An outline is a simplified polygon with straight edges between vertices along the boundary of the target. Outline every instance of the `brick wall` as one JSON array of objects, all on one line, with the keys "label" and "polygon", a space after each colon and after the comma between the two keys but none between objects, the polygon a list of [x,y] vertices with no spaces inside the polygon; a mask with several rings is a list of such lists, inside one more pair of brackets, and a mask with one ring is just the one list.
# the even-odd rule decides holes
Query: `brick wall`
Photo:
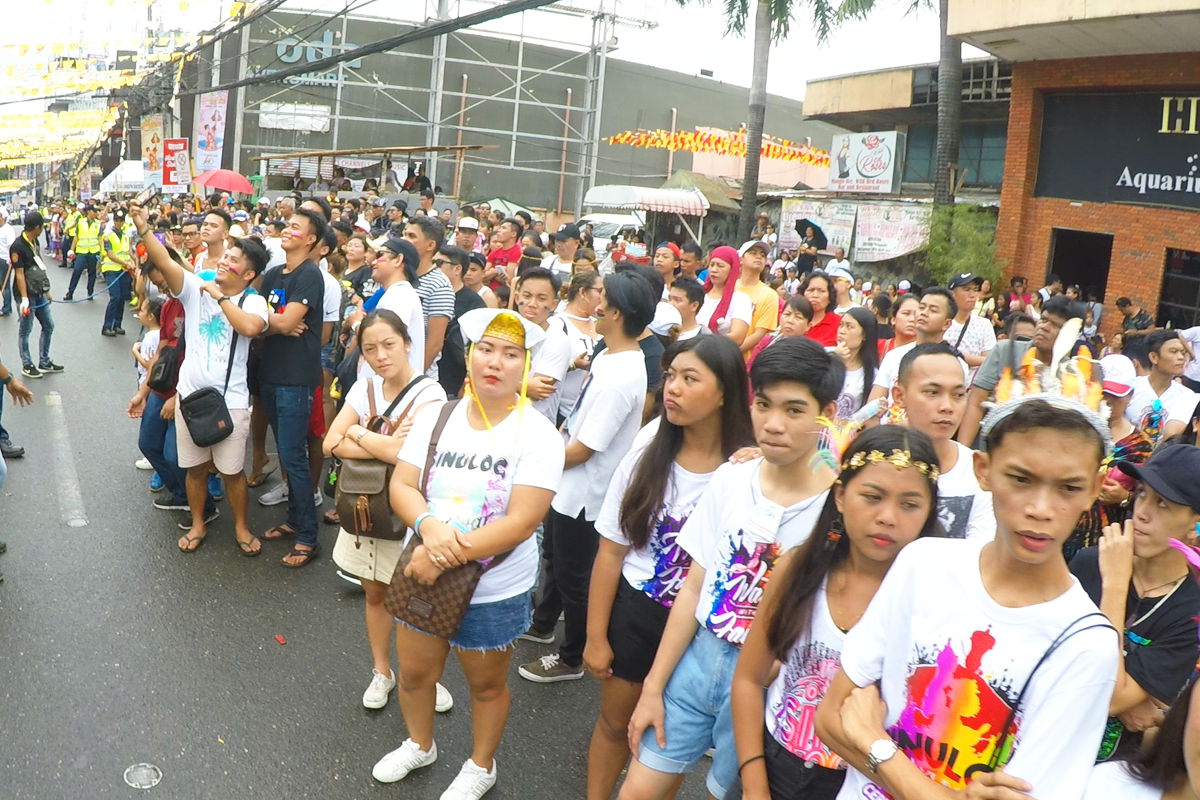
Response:
[{"label": "brick wall", "polygon": [[1150,90],[1200,86],[1200,53],[1176,54],[1026,62],[1014,64],[1007,136],[1007,149],[996,237],[996,253],[1003,267],[1005,282],[1014,275],[1024,275],[1035,290],[1049,271],[1051,231],[1056,227],[1111,234],[1114,238],[1102,326],[1105,333],[1118,329],[1120,317],[1113,306],[1117,297],[1128,296],[1143,304],[1154,316],[1158,304],[1167,247],[1200,251],[1200,214],[1193,212],[1033,197],[1041,129],[1043,92],[1115,89]]}]

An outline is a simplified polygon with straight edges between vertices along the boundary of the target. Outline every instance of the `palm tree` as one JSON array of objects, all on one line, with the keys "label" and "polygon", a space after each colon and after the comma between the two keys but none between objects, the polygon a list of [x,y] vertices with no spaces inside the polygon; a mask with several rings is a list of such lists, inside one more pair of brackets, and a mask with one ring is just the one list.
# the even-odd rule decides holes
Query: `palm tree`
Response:
[{"label": "palm tree", "polygon": [[939,0],[940,29],[941,33],[938,73],[938,93],[934,191],[934,202],[938,205],[950,204],[954,202],[951,169],[958,160],[960,141],[960,126],[962,91],[961,41],[947,35],[948,0]]}]

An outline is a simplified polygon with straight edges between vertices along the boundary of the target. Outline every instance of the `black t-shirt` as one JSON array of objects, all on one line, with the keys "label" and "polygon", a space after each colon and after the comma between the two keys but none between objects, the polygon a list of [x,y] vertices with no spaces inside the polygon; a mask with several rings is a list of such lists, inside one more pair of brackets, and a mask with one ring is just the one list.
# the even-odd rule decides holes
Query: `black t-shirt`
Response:
[{"label": "black t-shirt", "polygon": [[[1200,585],[1189,575],[1164,602],[1162,597],[1139,598],[1131,583],[1126,604],[1127,625],[1123,643],[1126,673],[1144,690],[1161,703],[1171,704],[1190,677],[1200,656],[1196,616],[1200,609]],[[1070,570],[1096,605],[1101,601],[1102,583],[1098,560],[1098,547],[1081,549],[1071,562]],[[1121,730],[1119,720],[1110,720],[1104,744],[1115,748],[1117,736],[1121,741],[1121,752],[1140,741],[1140,737]],[[1162,605],[1150,613],[1161,600]]]},{"label": "black t-shirt", "polygon": [[[370,265],[364,264],[363,266],[351,272],[346,273],[343,279],[349,283],[354,293],[364,300],[371,296],[378,287],[372,279],[372,269]],[[370,289],[367,288],[368,283],[373,284]]]},{"label": "black t-shirt", "polygon": [[466,346],[458,320],[462,315],[471,310],[485,308],[486,304],[477,292],[465,286],[455,292],[454,299],[455,303],[454,316],[447,328],[443,347],[438,365],[439,382],[445,390],[448,397],[453,398],[462,390],[466,375],[465,352]]},{"label": "black t-shirt", "polygon": [[307,307],[304,317],[305,331],[298,337],[279,334],[266,337],[261,355],[260,380],[275,384],[314,387],[321,383],[321,366],[320,361],[324,283],[317,265],[307,260],[289,273],[284,273],[285,265],[272,268],[264,273],[260,291],[267,301],[272,313],[281,314],[288,303],[299,302]]},{"label": "black t-shirt", "polygon": [[50,285],[48,276],[38,261],[39,248],[36,242],[32,245],[28,242],[23,234],[19,234],[11,245],[8,256],[11,267],[15,270],[24,270],[27,293],[31,295],[42,295],[49,291]]}]

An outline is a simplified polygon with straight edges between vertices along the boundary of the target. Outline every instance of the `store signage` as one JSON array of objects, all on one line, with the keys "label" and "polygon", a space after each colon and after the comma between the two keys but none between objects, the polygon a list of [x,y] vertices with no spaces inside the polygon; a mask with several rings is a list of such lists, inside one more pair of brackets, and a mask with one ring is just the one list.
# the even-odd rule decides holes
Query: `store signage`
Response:
[{"label": "store signage", "polygon": [[891,193],[898,190],[899,182],[899,166],[901,162],[904,136],[894,131],[834,135],[830,152],[830,165],[829,182],[826,189],[830,191],[864,193]]},{"label": "store signage", "polygon": [[163,141],[162,170],[162,178],[161,182],[162,192],[166,194],[183,194],[187,192],[192,178],[187,138],[168,138]]},{"label": "store signage", "polygon": [[1079,201],[1168,206],[1200,210],[1200,89],[1165,92],[1057,94],[1045,96],[1040,152],[1034,196],[1062,198]]},{"label": "store signage", "polygon": [[881,203],[864,203],[859,205],[856,226],[853,259],[857,262],[872,262],[890,260],[924,248],[928,242],[929,222],[929,207],[924,205]]},{"label": "store signage", "polygon": [[[325,30],[319,39],[303,40],[293,37],[280,38],[276,43],[274,63],[282,63],[289,66],[301,63],[311,63],[331,56],[338,52],[351,49],[357,46],[349,43],[334,45],[335,31]],[[334,85],[338,82],[339,74],[336,68],[328,72],[312,72],[286,77],[284,82],[294,85]],[[263,67],[249,69],[250,74],[261,76],[273,74],[279,69]],[[345,61],[346,68],[357,69],[362,68],[362,58]]]},{"label": "store signage", "polygon": [[826,236],[828,244],[823,252],[831,254],[834,248],[840,247],[849,254],[856,216],[857,205],[853,203],[813,200],[807,200],[799,198],[783,198],[781,205],[780,224],[778,230],[778,245],[784,249],[794,249],[801,243],[801,232],[796,231],[796,223],[802,219],[806,219],[820,227]]}]

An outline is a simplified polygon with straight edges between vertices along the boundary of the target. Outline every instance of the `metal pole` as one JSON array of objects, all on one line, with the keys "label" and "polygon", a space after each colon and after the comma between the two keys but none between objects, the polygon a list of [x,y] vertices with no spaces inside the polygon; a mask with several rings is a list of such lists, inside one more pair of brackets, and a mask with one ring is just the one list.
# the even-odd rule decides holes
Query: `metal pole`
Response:
[{"label": "metal pole", "polygon": [[[676,132],[677,120],[677,107],[671,107],[671,139],[673,142],[674,133]],[[669,181],[673,173],[673,163],[674,149],[668,149],[667,178]]]},{"label": "metal pole", "polygon": [[[337,66],[337,81],[335,93],[335,100],[333,114],[333,126],[332,149],[339,149],[339,144],[341,108],[345,74],[345,62],[339,62]],[[347,20],[343,15],[340,42],[341,48],[345,48],[347,29]]]},{"label": "metal pole", "polygon": [[[432,147],[440,145],[441,120],[444,80],[444,74],[446,63],[447,35],[435,37],[433,48],[433,57],[431,63],[431,95],[429,109],[429,125],[426,144]],[[435,150],[429,154],[429,162],[426,174],[433,185],[437,185],[438,154]],[[449,18],[449,0],[438,0],[437,20],[441,22]]]},{"label": "metal pole", "polygon": [[[460,97],[460,107],[457,119],[456,146],[461,147],[462,143],[466,96],[468,75],[463,72]],[[456,152],[456,158],[453,189],[454,198],[460,199],[461,183],[461,177],[464,163],[465,151],[460,149]]]},{"label": "metal pole", "polygon": [[593,114],[594,123],[592,127],[592,147],[587,179],[588,189],[594,187],[598,165],[599,138],[601,127],[606,62],[606,58],[612,30],[612,15],[605,14],[602,25],[602,33],[603,39],[599,59],[595,102]]},{"label": "metal pole", "polygon": [[[235,172],[241,173],[241,157],[242,145],[247,117],[244,113],[235,116],[232,122],[234,126],[233,155],[232,167]],[[250,25],[241,28],[238,63],[238,80],[245,78],[248,68],[248,53],[250,37]],[[247,106],[246,100],[247,87],[243,87],[236,90],[240,100],[237,105],[243,109]],[[227,114],[227,122],[230,116]]]},{"label": "metal pole", "polygon": [[562,210],[567,154],[567,140],[569,136],[570,124],[570,107],[572,103],[572,89],[568,88],[566,94],[566,108],[564,114],[564,120],[563,139],[561,151],[559,180],[556,211],[561,214]]},{"label": "metal pole", "polygon": [[585,182],[584,177],[585,165],[590,162],[590,154],[595,145],[595,125],[594,83],[597,40],[600,28],[600,18],[598,14],[593,19],[592,37],[585,72],[584,124],[582,126],[584,137],[580,148],[578,165],[579,173],[576,184],[575,212],[577,216],[582,215],[585,192]]},{"label": "metal pole", "polygon": [[516,81],[514,89],[514,103],[511,140],[510,145],[510,159],[509,168],[516,167],[515,161],[521,99],[521,89],[523,78],[524,30],[525,17],[523,11],[520,16],[521,22],[516,70]]}]

